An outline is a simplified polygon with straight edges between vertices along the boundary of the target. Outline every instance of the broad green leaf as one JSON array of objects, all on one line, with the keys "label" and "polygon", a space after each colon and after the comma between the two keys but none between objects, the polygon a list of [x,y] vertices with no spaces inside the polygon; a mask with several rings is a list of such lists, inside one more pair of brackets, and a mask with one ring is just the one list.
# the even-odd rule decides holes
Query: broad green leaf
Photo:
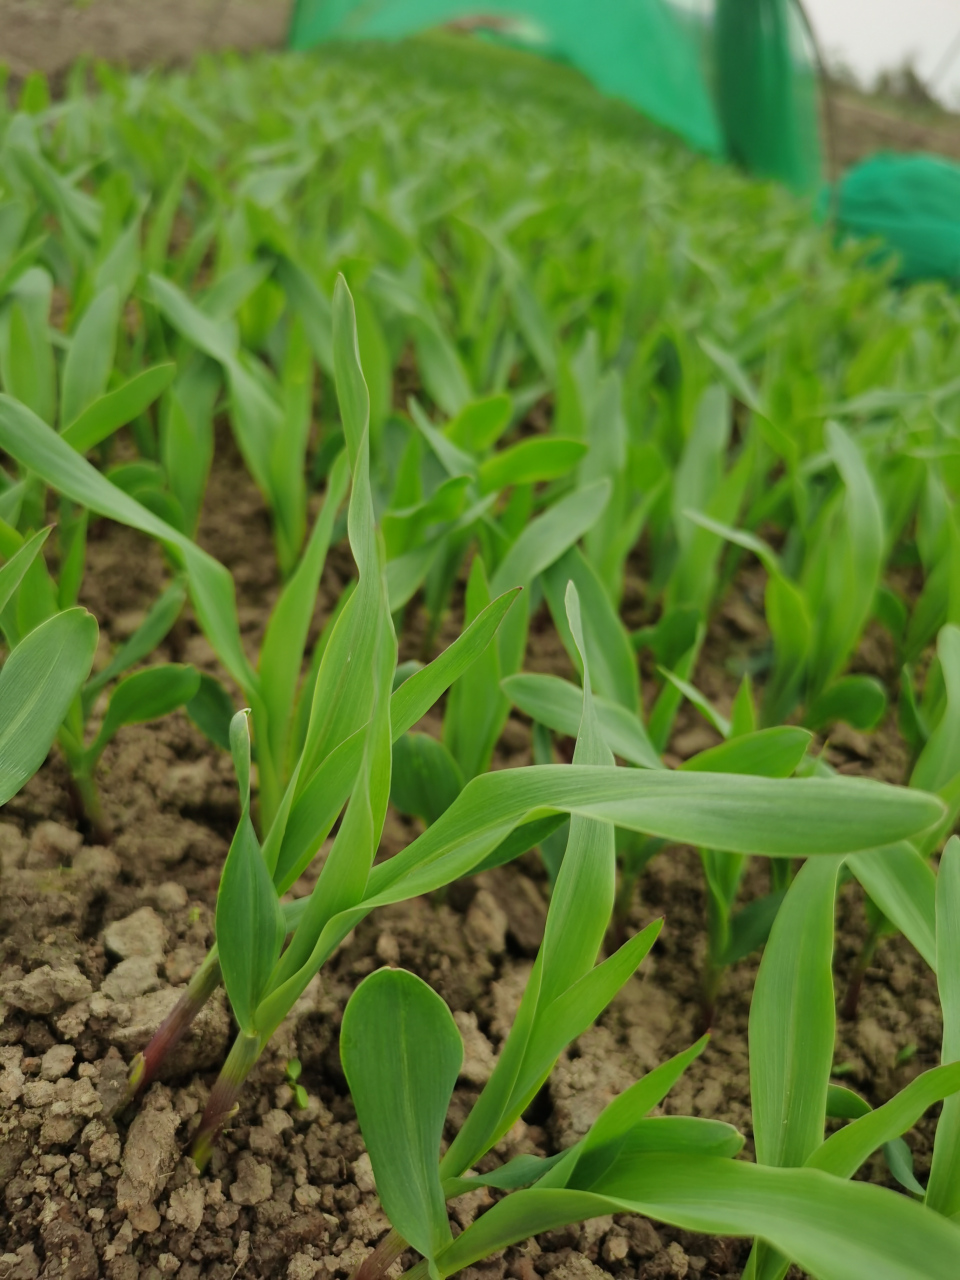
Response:
[{"label": "broad green leaf", "polygon": [[807,730],[791,727],[782,727],[747,732],[689,758],[678,767],[682,770],[721,773],[738,773],[777,778],[789,778],[801,763],[812,740],[812,736]]},{"label": "broad green leaf", "polygon": [[960,1091],[960,1062],[926,1071],[916,1078],[887,1103],[863,1115],[833,1134],[807,1158],[805,1166],[821,1169],[837,1177],[851,1178],[872,1153],[912,1128],[928,1108]]},{"label": "broad green leaf", "polygon": [[250,819],[248,797],[224,866],[216,904],[216,937],[225,986],[237,1021],[245,1034],[256,1034],[254,1015],[287,933],[277,893],[266,865]]},{"label": "broad green leaf", "polygon": [[23,580],[24,576],[35,560],[50,533],[51,529],[47,527],[39,530],[24,542],[0,570],[0,610],[6,608]]},{"label": "broad green leaf", "polygon": [[906,1198],[870,1184],[841,1180],[813,1169],[772,1169],[733,1160],[654,1153],[624,1161],[593,1191],[523,1189],[496,1204],[465,1231],[436,1259],[441,1276],[447,1276],[530,1235],[603,1214],[632,1211],[688,1230],[714,1235],[759,1235],[820,1280],[919,1280],[954,1280],[960,1229]]},{"label": "broad green leaf", "polygon": [[497,595],[515,585],[525,586],[553,563],[591,527],[599,517],[609,497],[609,481],[603,480],[584,489],[579,489],[562,499],[527,526],[514,543],[491,579],[491,593]]},{"label": "broad green leaf", "polygon": [[452,1239],[438,1169],[440,1146],[446,1114],[462,1063],[463,1049],[459,1031],[445,1002],[422,981],[406,971],[383,969],[367,977],[353,994],[344,1013],[340,1037],[341,1058],[375,1176],[379,1198],[394,1229],[426,1258],[432,1258]]},{"label": "broad green leaf", "polygon": [[[500,688],[501,665],[497,645],[492,645],[486,648],[451,687],[443,723],[443,742],[467,780],[487,770],[496,743],[506,718],[508,708]],[[490,606],[491,594],[482,557],[477,553],[472,562],[465,595],[465,621],[469,626]]]},{"label": "broad green leaf", "polygon": [[510,424],[513,404],[509,395],[501,393],[479,400],[471,401],[444,427],[444,432],[453,444],[478,456],[484,455],[493,446]]},{"label": "broad green leaf", "polygon": [[530,438],[495,454],[479,467],[479,485],[481,494],[496,491],[511,485],[543,482],[563,476],[573,469],[587,451],[587,445],[583,441],[546,436]]},{"label": "broad green leaf", "polygon": [[838,863],[834,858],[810,859],[796,876],[779,911],[759,971],[750,1010],[750,1074],[755,1143],[758,1163],[782,1167],[802,1165],[823,1141],[827,1090],[833,1059],[835,1016],[832,968],[835,899]]},{"label": "broad green leaf", "polygon": [[144,369],[115,390],[99,397],[63,429],[62,436],[78,453],[85,454],[121,427],[133,421],[153,403],[171,383],[176,373],[176,364],[166,363]]},{"label": "broad green leaf", "polygon": [[869,730],[875,728],[883,718],[887,707],[886,693],[881,683],[872,677],[861,675],[848,675],[841,678],[817,696],[807,711],[806,722],[811,728],[820,728],[841,720],[860,730]]},{"label": "broad green leaf", "polygon": [[907,938],[931,967],[936,969],[936,929],[935,912],[936,878],[928,862],[908,842],[900,842],[889,847],[851,855],[846,862],[871,899]]},{"label": "broad green leaf", "polygon": [[55,615],[32,630],[13,650],[0,672],[0,803],[6,803],[42,765],[72,702],[89,671],[97,647],[98,631],[94,617],[78,607]]},{"label": "broad green leaf", "polygon": [[[523,712],[555,732],[571,737],[576,736],[582,712],[582,692],[573,684],[556,676],[523,673],[507,677],[500,682],[504,693]],[[620,705],[595,696],[594,700],[601,731],[608,746],[614,754],[640,767],[651,769],[662,769],[663,765],[649,741],[641,721]]]},{"label": "broad green leaf", "polygon": [[163,664],[150,667],[127,677],[117,685],[112,695],[98,735],[87,754],[91,762],[96,760],[121,727],[153,720],[168,714],[191,700],[197,693],[200,681],[199,674],[192,666],[176,664]]},{"label": "broad green leaf", "polygon": [[169,632],[179,616],[186,598],[186,589],[182,581],[177,578],[154,603],[143,621],[134,633],[116,652],[108,664],[85,684],[83,691],[84,707],[89,708],[102,688],[128,668],[151,655]]},{"label": "broad green leaf", "polygon": [[695,686],[675,673],[660,667],[659,672],[682,696],[688,700],[723,738],[729,738],[731,733],[731,724]]},{"label": "broad green leaf", "polygon": [[278,772],[282,772],[290,731],[294,700],[321,575],[329,547],[335,519],[347,489],[349,477],[345,455],[341,455],[331,472],[323,507],[317,518],[305,551],[293,575],[285,587],[270,617],[260,654],[259,666],[262,695],[267,709],[269,744]]},{"label": "broad green leaf", "polygon": [[[937,973],[943,1023],[942,1062],[960,1064],[960,839],[952,836],[942,854],[937,878],[936,909]],[[960,1102],[955,1093],[945,1101],[937,1129],[926,1204],[948,1218],[960,1221]],[[960,1071],[959,1064],[952,1069]]]},{"label": "broad green leaf", "polygon": [[244,653],[237,620],[234,583],[227,570],[178,531],[117,488],[31,412],[7,396],[0,396],[0,446],[61,494],[99,514],[131,526],[173,547],[183,558],[199,623],[227,670],[251,699],[258,693],[258,681]]},{"label": "broad green leaf", "polygon": [[99,293],[84,313],[76,328],[64,366],[61,390],[60,422],[63,427],[74,424],[77,418],[104,393],[113,366],[121,300],[116,286],[110,284]]},{"label": "broad green leaf", "polygon": [[407,732],[394,741],[390,794],[393,805],[402,812],[420,817],[428,825],[436,820],[458,796],[464,785],[463,775],[458,765],[442,742],[426,734]]},{"label": "broad green leaf", "polygon": [[391,721],[395,738],[413,726],[434,704],[448,687],[474,663],[490,643],[501,621],[520,591],[516,588],[503,594],[486,606],[465,628],[461,635],[432,662],[415,673],[395,691],[391,703]]},{"label": "broad green leaf", "polygon": [[230,750],[230,724],[237,711],[231,698],[220,682],[205,673],[201,673],[198,691],[184,708],[189,718],[211,741],[224,750]]},{"label": "broad green leaf", "polygon": [[911,778],[911,786],[937,791],[946,786],[960,771],[960,627],[949,625],[943,628],[938,636],[937,650],[946,690],[946,708],[938,725],[934,729],[915,766]]},{"label": "broad green leaf", "polygon": [[596,691],[606,698],[618,703],[635,715],[640,711],[640,687],[636,655],[627,633],[616,612],[598,575],[577,547],[571,547],[563,556],[546,570],[543,577],[545,591],[557,630],[578,670],[582,666],[564,616],[563,600],[567,582],[574,581],[583,606],[586,649]]}]

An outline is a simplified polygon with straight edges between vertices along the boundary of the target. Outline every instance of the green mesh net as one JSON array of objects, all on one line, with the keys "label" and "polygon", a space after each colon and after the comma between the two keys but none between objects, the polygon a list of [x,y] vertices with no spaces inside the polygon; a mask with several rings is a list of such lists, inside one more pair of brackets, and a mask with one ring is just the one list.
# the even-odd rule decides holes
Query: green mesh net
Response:
[{"label": "green mesh net", "polygon": [[815,190],[820,180],[816,73],[812,50],[794,0],[582,0],[296,0],[290,35],[290,46],[303,50],[328,40],[398,39],[448,24],[481,29],[574,65],[605,93],[623,99],[703,152],[733,159],[757,175],[777,178],[803,194]]},{"label": "green mesh net", "polygon": [[839,234],[878,240],[877,258],[895,258],[895,275],[898,280],[944,279],[960,285],[960,166],[932,155],[879,154],[849,169],[830,198],[825,193],[820,212],[834,214]]}]

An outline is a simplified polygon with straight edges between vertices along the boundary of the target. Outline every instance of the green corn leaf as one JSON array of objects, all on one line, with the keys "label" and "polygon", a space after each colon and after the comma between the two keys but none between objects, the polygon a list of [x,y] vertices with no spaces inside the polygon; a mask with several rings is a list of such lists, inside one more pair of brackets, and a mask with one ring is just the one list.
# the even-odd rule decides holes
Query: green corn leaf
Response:
[{"label": "green corn leaf", "polygon": [[[507,677],[501,681],[501,687],[508,698],[524,713],[555,732],[571,737],[576,735],[582,713],[582,692],[574,684],[555,676],[524,673]],[[653,748],[639,718],[618,704],[596,696],[594,700],[601,731],[608,746],[614,754],[642,768],[662,769],[663,765]]]},{"label": "green corn leaf", "polygon": [[219,681],[205,673],[201,673],[198,691],[184,708],[189,718],[204,735],[223,750],[230,750],[230,724],[236,712],[232,699]]},{"label": "green corn leaf", "polygon": [[121,427],[133,421],[153,403],[171,383],[176,373],[176,364],[166,363],[144,369],[118,388],[96,399],[62,430],[62,436],[78,453],[85,454]]},{"label": "green corn leaf", "polygon": [[146,617],[134,633],[117,651],[109,663],[86,683],[83,690],[84,709],[88,711],[99,693],[104,687],[129,667],[146,658],[156,649],[172,628],[180,614],[186,597],[186,588],[180,579],[173,582],[152,605]]},{"label": "green corn leaf", "polygon": [[827,1091],[833,1058],[835,1019],[832,967],[837,859],[809,859],[795,878],[777,915],[758,975],[750,1010],[750,1072],[755,1141],[758,1163],[783,1167],[802,1165],[823,1140]]},{"label": "green corn leaf", "polygon": [[581,666],[576,647],[572,642],[563,607],[563,600],[567,581],[574,581],[583,607],[586,645],[596,692],[618,703],[637,716],[640,708],[640,691],[637,661],[630,639],[613,606],[599,576],[577,547],[572,547],[543,574],[546,595],[556,627],[578,670]]},{"label": "green corn leaf", "polygon": [[354,992],[344,1013],[340,1039],[341,1058],[376,1179],[378,1194],[393,1227],[424,1256],[431,1260],[451,1239],[444,1194],[438,1171],[439,1149],[448,1108],[464,1057],[460,1034],[446,1003],[420,979],[402,970],[383,969],[367,977]]},{"label": "green corn leaf", "polygon": [[127,677],[118,684],[112,695],[100,730],[95,741],[86,753],[88,764],[94,763],[121,727],[128,725],[142,723],[162,717],[188,702],[197,694],[200,681],[199,673],[191,665],[163,664],[150,667]]},{"label": "green corn leaf", "polygon": [[34,562],[51,531],[50,526],[36,532],[19,547],[0,570],[0,611],[7,607],[21,583],[27,571]]},{"label": "green corn leaf", "polygon": [[690,1230],[715,1235],[759,1235],[820,1280],[849,1280],[853,1277],[884,1280],[951,1280],[955,1276],[960,1230],[917,1203],[882,1188],[838,1179],[815,1169],[768,1169],[744,1162],[707,1157],[653,1153],[622,1162],[594,1191],[524,1189],[496,1204],[466,1230],[436,1259],[440,1275],[445,1277],[530,1235],[603,1214],[632,1211]]},{"label": "green corn leaf", "polygon": [[348,517],[349,540],[359,574],[359,583],[331,632],[319,667],[302,759],[301,786],[305,784],[329,753],[367,723],[372,711],[373,690],[369,677],[377,650],[382,619],[390,617],[385,591],[382,542],[376,530],[369,476],[369,401],[359,360],[353,302],[343,277],[339,277],[333,302],[334,350],[337,387],[353,481]]},{"label": "green corn leaf", "polygon": [[710,1037],[704,1035],[692,1046],[648,1073],[606,1107],[580,1143],[576,1164],[567,1179],[580,1187],[590,1187],[620,1152],[627,1134],[656,1106],[660,1104],[688,1067],[706,1048]]},{"label": "green corn leaf", "polygon": [[829,1137],[806,1160],[806,1166],[821,1169],[838,1177],[851,1178],[871,1154],[912,1128],[928,1108],[960,1091],[960,1062],[925,1071],[888,1102],[875,1110],[867,1109],[865,1114],[854,1117],[852,1122]]},{"label": "green corn leaf", "polygon": [[229,730],[229,747],[233,761],[242,808],[249,808],[251,800],[251,747],[249,727],[249,709],[244,709],[235,713],[231,720]]},{"label": "green corn leaf", "polygon": [[588,447],[583,441],[553,437],[527,439],[494,455],[479,467],[479,486],[481,494],[498,491],[508,486],[553,480],[570,472],[585,455]]},{"label": "green corn leaf", "polygon": [[406,849],[372,870],[369,893],[379,895],[402,881],[426,885],[415,892],[430,892],[448,857],[486,856],[526,816],[539,809],[580,814],[678,843],[780,857],[843,854],[876,844],[869,836],[904,838],[932,824],[943,811],[938,798],[911,790],[845,777],[779,780],[737,775],[578,767],[574,766],[534,766],[474,778],[440,820]]},{"label": "green corn leaf", "polygon": [[552,564],[594,524],[601,514],[609,497],[610,489],[609,481],[602,480],[584,489],[579,489],[559,501],[525,528],[511,548],[491,579],[491,591],[495,596],[516,585],[525,586]]},{"label": "green corn leaf", "polygon": [[455,799],[465,785],[463,775],[457,763],[443,743],[426,734],[408,732],[394,741],[393,748],[390,797],[394,807],[405,813],[420,817],[428,825],[437,820]]},{"label": "green corn leaf", "polygon": [[113,366],[121,300],[116,286],[111,284],[100,292],[84,313],[75,331],[64,366],[61,390],[60,421],[63,426],[73,424],[80,415],[104,393]]},{"label": "green corn leaf", "polygon": [[807,730],[791,727],[781,727],[744,733],[712,748],[707,749],[688,759],[679,766],[680,770],[722,773],[738,773],[777,778],[789,778],[802,762],[813,737]]},{"label": "green corn leaf", "polygon": [[6,803],[42,765],[73,700],[89,671],[97,646],[98,630],[94,617],[78,607],[53,616],[33,629],[13,650],[0,672],[0,803]]},{"label": "green corn leaf", "polygon": [[267,710],[270,751],[278,764],[284,760],[289,737],[294,700],[310,624],[313,615],[319,583],[332,535],[335,518],[346,493],[349,480],[346,456],[341,454],[330,473],[325,500],[297,569],[286,585],[270,617],[260,654],[259,665],[262,695]]},{"label": "green corn leaf", "polygon": [[485,1175],[446,1178],[442,1185],[445,1198],[450,1199],[475,1191],[479,1186],[494,1187],[501,1190],[515,1190],[538,1181],[561,1161],[567,1158],[569,1152],[562,1152],[550,1157],[538,1157],[531,1155],[520,1155]]},{"label": "green corn leaf", "polygon": [[[960,840],[954,835],[948,842],[941,857],[936,894],[936,930],[938,986],[943,1017],[942,1062],[956,1064],[960,1059]],[[945,1216],[960,1221],[960,1101],[954,1093],[945,1103],[937,1128],[927,1196],[928,1205]]]},{"label": "green corn leaf", "polygon": [[475,400],[464,406],[456,416],[444,427],[444,433],[453,444],[478,456],[485,454],[494,445],[510,424],[512,413],[511,397],[503,392],[480,400]]},{"label": "green corn leaf", "polygon": [[95,512],[146,533],[175,549],[183,559],[197,616],[212,646],[228,671],[251,700],[258,694],[258,681],[244,653],[237,620],[234,583],[227,570],[178,531],[117,488],[31,412],[7,396],[0,396],[0,446],[60,493]]},{"label": "green corn leaf", "polygon": [[778,890],[747,903],[743,909],[732,916],[729,922],[729,937],[720,957],[720,964],[725,967],[735,964],[758,949],[766,943],[785,895],[785,890]]},{"label": "green corn leaf", "polygon": [[244,809],[224,866],[218,894],[216,912],[216,931],[219,956],[224,982],[234,1013],[242,1031],[249,1035],[255,1034],[254,1014],[285,939],[286,928],[278,897],[265,863],[251,822],[248,802]]},{"label": "green corn leaf", "polygon": [[199,350],[225,366],[234,363],[237,351],[237,339],[235,328],[212,319],[191,302],[183,292],[169,280],[152,272],[148,277],[151,299],[172,327]]},{"label": "green corn leaf", "polygon": [[887,707],[886,692],[880,682],[872,677],[860,675],[850,675],[841,678],[819,694],[807,711],[806,724],[812,728],[817,729],[841,720],[860,730],[874,729],[884,717]]},{"label": "green corn leaf", "polygon": [[731,726],[729,720],[721,714],[701,692],[687,680],[662,667],[658,667],[659,672],[682,696],[688,700],[723,738],[729,738],[731,734]]},{"label": "green corn leaf", "polygon": [[[634,940],[603,965],[593,968],[610,917],[615,893],[616,859],[613,828],[579,817],[571,819],[566,851],[553,890],[541,948],[517,1016],[494,1073],[442,1163],[443,1176],[459,1175],[507,1131],[530,1101],[553,1066],[563,1047],[586,1026],[584,1010],[596,1009],[587,1019],[595,1017],[639,964],[657,932],[652,928],[649,943]],[[595,768],[611,764],[613,757],[602,736],[593,703],[589,666],[584,641],[579,599],[572,581],[566,591],[566,612],[571,634],[580,655],[584,674],[581,722],[574,754],[575,764]]]},{"label": "green corn leaf", "polygon": [[871,899],[889,920],[895,924],[932,968],[936,969],[936,920],[935,915],[936,877],[929,864],[913,846],[904,841],[888,847],[850,856],[846,862]]},{"label": "green corn leaf", "polygon": [[757,718],[751,682],[749,675],[744,675],[735,698],[731,714],[731,737],[735,738],[757,731]]},{"label": "green corn leaf", "polygon": [[911,786],[937,791],[946,786],[960,771],[960,626],[946,625],[938,635],[937,650],[946,690],[946,708],[938,724],[934,729],[915,766],[911,778]]},{"label": "green corn leaf", "polygon": [[[493,751],[507,715],[508,705],[500,689],[500,657],[497,646],[491,645],[481,653],[470,667],[451,687],[443,723],[443,741],[466,780],[476,776],[488,768]],[[491,594],[482,557],[477,553],[472,562],[465,595],[465,621],[472,625],[490,606]]]},{"label": "green corn leaf", "polygon": [[395,691],[391,703],[391,721],[395,737],[411,728],[434,704],[448,687],[467,670],[487,648],[493,638],[500,623],[519,593],[519,587],[503,594],[484,607],[466,627],[460,636],[432,662],[415,673]]},{"label": "green corn leaf", "polygon": [[[297,878],[331,829],[348,795],[359,768],[363,750],[363,731],[359,729],[330,754],[324,763],[302,787],[287,824],[277,863],[276,879],[282,893]],[[394,742],[424,715],[450,684],[463,674],[490,643],[503,616],[516,597],[516,590],[505,594],[489,605],[452,645],[430,664],[403,682],[393,694],[391,701],[391,725]]]}]

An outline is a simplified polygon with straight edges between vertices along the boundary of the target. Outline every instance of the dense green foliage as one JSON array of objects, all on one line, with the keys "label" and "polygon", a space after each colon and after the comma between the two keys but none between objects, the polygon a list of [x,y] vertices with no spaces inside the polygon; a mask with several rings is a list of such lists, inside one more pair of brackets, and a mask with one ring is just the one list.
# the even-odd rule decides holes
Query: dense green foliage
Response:
[{"label": "dense green foliage", "polygon": [[[960,526],[957,522],[960,316],[954,296],[937,286],[898,293],[850,247],[837,249],[787,195],[695,160],[568,77],[498,51],[422,45],[399,50],[214,62],[168,77],[77,71],[60,103],[33,79],[0,124],[0,625],[10,655],[0,675],[0,789],[5,800],[38,768],[56,736],[98,838],[103,838],[94,767],[114,734],[180,707],[235,761],[240,817],[219,885],[216,946],[130,1076],[140,1089],[222,979],[240,1029],[196,1139],[201,1164],[262,1049],[314,974],[364,915],[539,847],[553,887],[541,954],[493,1076],[442,1162],[437,1148],[461,1050],[448,1010],[410,974],[372,975],[344,1018],[343,1059],[394,1233],[367,1271],[374,1280],[409,1239],[436,1278],[536,1231],[588,1215],[634,1209],[698,1230],[758,1236],[749,1275],[782,1276],[788,1256],[822,1278],[952,1276],[960,1241],[957,1214],[957,845],[932,869],[960,809]],[[653,946],[657,928],[626,938],[627,908],[644,865],[681,843],[700,849],[708,896],[707,1021],[727,966],[765,944],[750,1029],[756,1163],[733,1162],[742,1138],[727,1126],[647,1117],[702,1045],[658,1069],[613,1103],[582,1142],[546,1167],[523,1165],[492,1184],[512,1195],[453,1241],[443,1206],[536,1094],[565,1046],[598,1016]],[[877,1111],[831,1084],[833,903],[840,878],[865,886],[872,939],[899,928],[937,972],[945,1014],[944,1066]],[[222,417],[271,515],[281,590],[254,663],[242,643],[232,576],[194,541]],[[114,519],[162,545],[170,580],[137,632],[90,677],[97,627],[79,608],[89,519]],[[766,630],[732,676],[730,705],[715,705],[696,687],[708,626],[746,568],[763,574]],[[867,732],[895,714],[912,758],[901,788],[835,775],[816,738],[841,721]],[[188,607],[222,666],[222,681],[151,657]],[[926,1108],[947,1096],[929,1189],[916,1185],[900,1137]],[[310,648],[318,586],[329,547],[347,539],[357,574]],[[685,699],[721,740],[678,766],[668,748]],[[561,640],[573,679],[525,670],[536,613]],[[490,769],[512,706],[531,721],[531,767]],[[424,826],[402,853],[376,861],[388,802]],[[918,1203],[849,1178],[880,1147]],[[421,662],[397,665],[398,636],[416,607],[428,618]],[[770,859],[770,894],[741,905],[742,876],[751,855]],[[292,904],[281,899],[333,835],[312,894]],[[888,671],[865,671],[860,648],[867,630],[886,636]],[[411,732],[442,698],[442,735]],[[460,638],[437,653],[440,624],[453,611]],[[827,1114],[853,1121],[824,1143]],[[612,915],[622,944],[601,958]]]}]

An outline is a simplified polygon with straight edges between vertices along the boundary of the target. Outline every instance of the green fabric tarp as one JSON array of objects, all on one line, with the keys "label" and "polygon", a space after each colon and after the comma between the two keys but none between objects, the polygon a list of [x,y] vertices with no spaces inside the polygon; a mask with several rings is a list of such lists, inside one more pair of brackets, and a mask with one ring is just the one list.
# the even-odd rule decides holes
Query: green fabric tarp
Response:
[{"label": "green fabric tarp", "polygon": [[821,212],[827,214],[832,199],[839,234],[865,238],[878,238],[884,242],[877,255],[897,257],[896,278],[902,281],[941,278],[960,285],[960,165],[932,155],[902,155],[881,153],[851,168],[842,179],[835,193],[822,197]]},{"label": "green fabric tarp", "polygon": [[397,39],[448,23],[476,19],[576,66],[604,92],[624,100],[684,138],[694,148],[711,155],[729,157],[758,175],[777,178],[802,193],[815,192],[820,180],[816,75],[809,41],[794,0],[628,0],[297,0],[290,31],[290,46],[302,50],[328,40]]}]

